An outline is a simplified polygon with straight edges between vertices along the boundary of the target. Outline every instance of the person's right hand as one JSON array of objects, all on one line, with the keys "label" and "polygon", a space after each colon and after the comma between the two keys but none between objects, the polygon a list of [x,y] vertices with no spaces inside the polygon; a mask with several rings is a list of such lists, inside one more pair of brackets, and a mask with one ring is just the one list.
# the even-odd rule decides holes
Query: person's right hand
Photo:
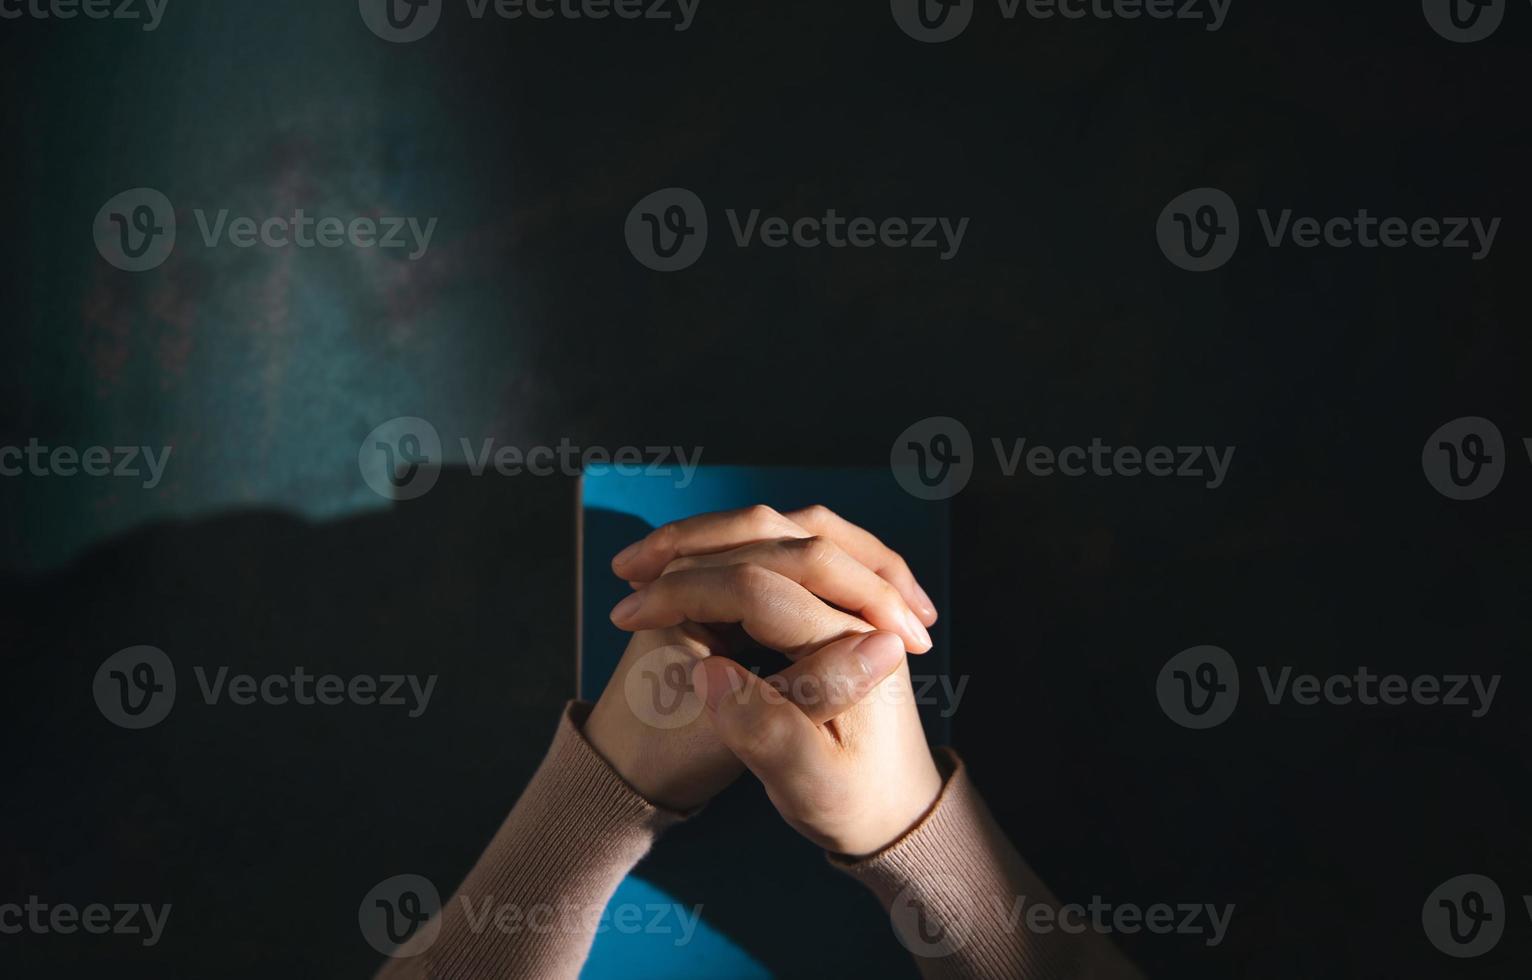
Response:
[{"label": "person's right hand", "polygon": [[831,690],[833,721],[822,724],[773,686],[725,657],[710,657],[694,673],[694,684],[705,701],[714,730],[729,749],[761,780],[774,805],[789,824],[826,851],[857,858],[882,850],[917,825],[935,803],[943,784],[920,723],[907,662],[850,706]]}]

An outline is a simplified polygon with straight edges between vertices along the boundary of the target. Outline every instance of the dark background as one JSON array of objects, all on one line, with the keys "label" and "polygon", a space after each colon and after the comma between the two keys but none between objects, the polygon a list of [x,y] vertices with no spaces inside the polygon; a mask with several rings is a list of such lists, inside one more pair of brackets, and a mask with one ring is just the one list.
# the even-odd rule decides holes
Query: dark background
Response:
[{"label": "dark background", "polygon": [[[5,778],[0,817],[0,900],[173,902],[171,929],[154,951],[106,937],[0,937],[8,975],[365,976],[378,959],[355,929],[356,896],[400,866],[459,876],[517,796],[573,683],[574,484],[567,480],[448,480],[422,500],[389,509],[359,481],[355,448],[372,426],[399,414],[429,417],[448,441],[705,446],[704,462],[882,465],[903,428],[932,414],[961,418],[979,445],[979,473],[953,504],[953,664],[974,678],[953,729],[978,783],[1021,850],[1065,899],[1237,904],[1228,938],[1124,936],[1123,947],[1154,976],[1497,977],[1524,975],[1532,961],[1532,865],[1526,844],[1529,465],[1525,452],[1531,147],[1526,103],[1532,8],[1513,2],[1494,37],[1458,47],[1432,33],[1416,4],[1234,3],[1224,29],[1151,21],[1001,21],[991,5],[952,43],[921,46],[897,31],[884,3],[707,4],[685,34],[651,22],[473,22],[455,5],[429,39],[394,47],[366,32],[352,2],[172,3],[157,33],[111,22],[0,21],[3,201],[0,445],[174,444],[167,483],[151,493],[117,481],[0,478]],[[159,728],[129,733],[105,724],[86,692],[103,658],[138,642],[237,669],[441,673],[437,698],[421,720],[364,710],[209,709],[186,699]],[[1208,733],[1178,729],[1158,710],[1153,680],[1170,654],[1210,642],[1240,661],[1312,672],[1503,673],[1493,710],[1267,706],[1252,671],[1234,719]],[[429,257],[201,249],[190,207],[274,214],[295,208],[440,217]],[[729,207],[783,214],[970,216],[962,253],[728,247]],[[1461,251],[1266,248],[1257,207],[1308,214],[1503,217],[1493,254],[1479,263]],[[1238,446],[1229,482],[1001,477],[989,438],[1067,444]],[[120,274],[94,253],[89,224],[105,199],[144,184],[177,201],[184,246],[158,271]],[[632,260],[620,232],[635,201],[676,184],[708,202],[716,237],[696,267],[660,276]],[[1201,276],[1175,269],[1155,246],[1154,221],[1172,196],[1210,184],[1240,203],[1245,239],[1228,266]],[[1472,871],[1496,878],[1509,904],[1505,939],[1477,961],[1443,957],[1420,930],[1421,902],[1443,880]],[[1445,500],[1422,477],[1420,448],[1438,425],[1467,414],[1494,419],[1509,442],[1503,486],[1475,503]],[[831,925],[786,922],[797,942],[834,943]]]}]

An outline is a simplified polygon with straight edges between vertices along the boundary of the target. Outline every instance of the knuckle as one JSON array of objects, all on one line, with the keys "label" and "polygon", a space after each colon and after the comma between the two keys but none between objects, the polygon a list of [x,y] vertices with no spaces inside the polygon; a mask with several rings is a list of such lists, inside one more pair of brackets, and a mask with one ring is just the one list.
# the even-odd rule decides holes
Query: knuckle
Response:
[{"label": "knuckle", "polygon": [[669,562],[662,571],[662,576],[677,572],[686,571],[699,567],[700,563],[696,558],[688,556],[684,556],[673,559]]},{"label": "knuckle", "polygon": [[757,713],[744,736],[742,746],[743,751],[753,758],[768,759],[778,755],[786,745],[791,736],[790,720],[781,711],[766,710]]},{"label": "knuckle", "polygon": [[742,563],[728,566],[723,573],[724,579],[742,600],[752,600],[768,587],[773,575],[769,570],[751,563]]},{"label": "knuckle", "polygon": [[914,576],[910,567],[903,557],[890,549],[888,553],[888,557],[882,570],[885,574],[901,580],[913,580]]},{"label": "knuckle", "polygon": [[804,563],[814,565],[829,565],[836,561],[840,554],[840,549],[832,541],[822,536],[814,535],[809,537],[790,539],[784,543],[785,547],[797,553]]},{"label": "knuckle", "polygon": [[646,610],[663,605],[668,607],[675,603],[678,597],[684,594],[685,578],[663,575],[644,585],[643,590],[647,597],[642,608]]},{"label": "knuckle", "polygon": [[680,536],[679,521],[670,521],[661,525],[652,532],[650,536],[651,540],[662,548],[667,549],[673,548]]},{"label": "knuckle", "polygon": [[827,505],[817,503],[808,506],[796,513],[809,525],[822,526],[829,524],[838,517]]},{"label": "knuckle", "polygon": [[744,509],[741,516],[751,527],[760,528],[774,527],[780,524],[783,518],[774,508],[764,504],[755,504]]}]

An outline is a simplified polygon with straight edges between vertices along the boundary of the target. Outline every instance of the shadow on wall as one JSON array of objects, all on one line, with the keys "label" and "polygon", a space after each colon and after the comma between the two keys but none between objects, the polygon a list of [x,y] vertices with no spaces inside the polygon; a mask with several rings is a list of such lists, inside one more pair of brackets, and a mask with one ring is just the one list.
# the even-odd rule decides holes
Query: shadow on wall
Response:
[{"label": "shadow on wall", "polygon": [[[563,704],[574,689],[574,481],[564,479],[482,480],[449,468],[429,495],[386,511],[318,525],[270,512],[237,513],[194,523],[154,525],[103,543],[61,572],[0,579],[10,681],[0,689],[0,714],[11,753],[0,833],[0,900],[169,903],[173,909],[157,945],[122,936],[7,936],[4,973],[21,976],[109,971],[118,976],[368,977],[382,960],[358,931],[357,906],[375,884],[398,873],[423,873],[448,895],[507,813],[544,752]],[[425,702],[403,688],[404,705],[235,704],[225,684],[212,705],[203,694],[224,675],[413,675],[430,696]],[[107,721],[91,695],[97,669],[113,652],[142,643],[160,648],[175,666],[176,694],[169,715],[151,728],[130,731]]]}]

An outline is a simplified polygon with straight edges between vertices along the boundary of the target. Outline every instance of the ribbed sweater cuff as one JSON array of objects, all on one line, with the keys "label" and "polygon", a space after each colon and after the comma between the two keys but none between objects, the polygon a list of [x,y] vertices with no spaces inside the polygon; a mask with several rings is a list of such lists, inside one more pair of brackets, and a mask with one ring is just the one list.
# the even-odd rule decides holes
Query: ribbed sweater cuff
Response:
[{"label": "ribbed sweater cuff", "polygon": [[[606,904],[625,875],[640,861],[663,830],[685,817],[655,807],[627,785],[586,740],[579,730],[590,710],[589,704],[570,702],[546,757],[488,848],[442,912],[440,933],[426,954],[428,975],[441,980],[492,977],[577,977]],[[511,909],[497,921],[499,909]]]},{"label": "ribbed sweater cuff", "polygon": [[[960,759],[949,749],[939,749],[936,760],[948,777],[935,803],[918,824],[881,851],[858,860],[830,854],[831,863],[868,886],[889,913],[896,937],[913,953],[923,976],[946,978],[1015,978],[1019,980],[1059,980],[1089,976],[1130,976],[1134,974],[1109,945],[1100,950],[1101,938],[1028,931],[1023,914],[1030,905],[1058,903],[1006,839],[972,784]],[[1114,961],[1129,972],[1120,973],[1107,966]]]}]

